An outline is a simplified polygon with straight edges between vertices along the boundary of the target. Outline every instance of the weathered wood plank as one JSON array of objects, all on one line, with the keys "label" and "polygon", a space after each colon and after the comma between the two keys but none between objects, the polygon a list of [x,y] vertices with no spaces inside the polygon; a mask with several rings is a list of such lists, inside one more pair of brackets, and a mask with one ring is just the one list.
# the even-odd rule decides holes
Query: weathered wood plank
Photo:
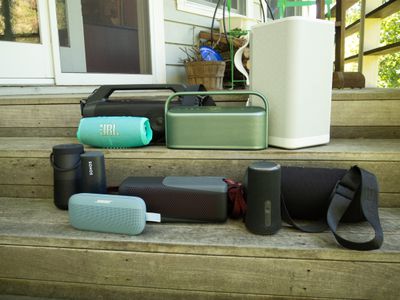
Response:
[{"label": "weathered wood plank", "polygon": [[363,101],[359,100],[357,101],[336,101],[332,102],[332,111],[331,124],[334,126],[372,126],[376,125],[385,126],[400,126],[400,100],[372,101]]},{"label": "weathered wood plank", "polygon": [[263,294],[299,297],[329,297],[371,299],[397,299],[399,293],[400,263],[380,263],[360,261],[349,263],[339,261],[263,258],[250,258],[223,256],[132,252],[124,251],[105,251],[81,249],[69,249],[46,247],[0,246],[1,259],[0,264],[0,278],[22,278],[26,279],[128,286],[214,292]]},{"label": "weathered wood plank", "polygon": [[[225,176],[237,180],[242,181],[247,168],[252,162],[260,160],[272,160],[283,165],[318,167],[331,167],[348,168],[356,164],[374,173],[379,180],[381,192],[387,192],[396,193],[400,192],[399,178],[400,174],[400,162],[368,162],[353,160],[355,161],[335,161],[323,160],[319,161],[297,160],[285,160],[283,157],[270,159],[267,155],[263,158],[231,158],[221,159],[199,158],[195,159],[179,158],[151,158],[133,157],[126,159],[119,158],[117,159],[106,157],[106,172],[109,185],[118,185],[127,177],[136,174],[146,174],[146,176],[184,176],[188,175],[195,176]],[[25,159],[15,158],[0,158],[0,183],[7,185],[17,184],[20,185],[52,185],[53,172],[47,158],[29,158]]]},{"label": "weathered wood plank", "polygon": [[53,104],[47,107],[44,105],[5,105],[1,106],[0,115],[0,127],[71,127],[71,124],[78,125],[80,118],[80,109],[79,105],[73,105],[63,104],[57,105]]},{"label": "weathered wood plank", "polygon": [[[119,149],[100,149],[111,158],[144,158],[165,159],[169,158],[173,159],[177,158],[194,160],[197,159],[212,159],[216,160],[221,159],[272,159],[295,160],[330,160],[349,161],[353,160],[360,161],[400,161],[399,153],[400,145],[400,141],[395,139],[332,139],[329,144],[325,145],[294,150],[288,150],[271,147],[267,149],[254,151],[250,150],[187,150],[169,149],[164,146],[149,146],[141,148]],[[56,138],[0,137],[0,157],[44,157],[48,158],[52,148],[55,144],[74,143],[78,142],[76,138]],[[86,147],[87,150],[94,148]]]},{"label": "weathered wood plank", "polygon": [[[195,300],[240,300],[244,299],[249,300],[285,300],[283,299],[291,300],[300,299],[297,297],[285,297],[270,295],[259,295],[249,294],[204,292],[192,290],[179,290],[138,287],[132,287],[90,284],[69,283],[63,282],[16,279],[4,279],[0,278],[0,293],[9,294],[29,295],[40,297],[56,297],[80,300],[83,299],[87,300],[96,299],[107,299],[130,300],[134,299],[149,300],[184,300],[188,299]],[[340,300],[337,298],[323,298],[307,297],[308,300]],[[52,299],[42,299],[10,298],[12,299],[3,298],[6,300],[54,300]],[[3,300],[2,296],[0,294],[0,300]]]},{"label": "weathered wood plank", "polygon": [[[380,183],[382,193],[400,193],[399,181],[400,175],[400,140],[357,140],[356,145],[354,140],[334,140],[329,145],[291,151],[273,148],[261,151],[239,151],[173,150],[158,146],[125,150],[101,150],[105,153],[106,159],[108,181],[110,185],[119,185],[122,180],[133,175],[132,170],[151,176],[184,175],[217,175],[231,177],[237,180],[242,180],[245,170],[251,162],[259,160],[272,160],[285,165],[296,165],[320,167],[335,167],[348,168],[352,165],[356,164],[375,173]],[[3,185],[52,186],[52,171],[48,159],[52,146],[56,144],[76,142],[76,139],[62,138],[0,138],[0,163],[2,167],[0,171],[0,181]],[[4,196],[12,195],[13,190],[4,192]],[[36,194],[35,189],[29,193]],[[223,169],[225,174],[220,174]],[[25,191],[30,191],[28,187]]]},{"label": "weathered wood plank", "polygon": [[77,127],[64,128],[64,127],[59,128],[51,127],[53,128],[43,127],[27,127],[23,128],[13,127],[0,127],[0,137],[76,137]]},{"label": "weathered wood plank", "polygon": [[334,89],[332,92],[332,100],[335,101],[364,100],[379,100],[400,99],[400,89],[392,88],[393,89],[387,88],[367,88],[363,89],[339,89],[341,90]]},{"label": "weathered wood plank", "polygon": [[[271,236],[254,235],[247,231],[242,221],[238,220],[230,220],[225,223],[211,224],[176,224],[172,223],[154,224],[147,224],[143,234],[136,236],[131,236],[82,231],[76,230],[70,226],[67,212],[57,209],[50,199],[22,199],[0,198],[0,244],[5,245],[53,247],[68,248],[77,248],[99,250],[129,251],[163,253],[244,257],[280,258],[355,261],[394,262],[400,263],[400,243],[399,236],[400,226],[400,209],[380,209],[381,222],[385,233],[385,240],[382,248],[378,250],[362,252],[345,250],[338,246],[329,232],[314,234],[304,233],[285,227],[276,234]],[[343,224],[342,230],[348,238],[360,238],[366,240],[371,238],[370,228],[364,224]]]},{"label": "weathered wood plank", "polygon": [[[47,198],[49,199],[53,197],[53,185],[28,185],[6,184],[0,184],[0,197],[23,198]],[[392,193],[380,192],[379,197],[379,206],[384,208],[387,207],[387,208],[400,207],[400,193]]]},{"label": "weathered wood plank", "polygon": [[360,138],[375,139],[383,139],[381,138],[390,139],[400,139],[400,126],[349,126],[331,126],[330,135],[331,133],[331,138],[344,139],[356,139]]}]

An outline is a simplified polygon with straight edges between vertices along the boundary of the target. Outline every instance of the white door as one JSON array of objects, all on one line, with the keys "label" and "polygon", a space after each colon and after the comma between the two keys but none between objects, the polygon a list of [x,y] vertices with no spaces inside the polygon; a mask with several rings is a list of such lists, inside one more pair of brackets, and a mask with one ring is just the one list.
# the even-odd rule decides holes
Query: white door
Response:
[{"label": "white door", "polygon": [[164,38],[163,2],[159,0],[110,0],[106,1],[90,0],[58,0],[49,2],[50,24],[58,24],[51,27],[52,47],[54,59],[55,82],[59,85],[121,84],[138,83],[154,83],[165,82],[165,61]]},{"label": "white door", "polygon": [[40,84],[50,84],[54,83],[53,61],[50,40],[49,22],[47,4],[46,0],[17,1],[9,0],[2,0],[0,3],[0,52],[1,56],[0,63],[0,84]]},{"label": "white door", "polygon": [[[86,58],[84,40],[82,8],[81,1],[79,0],[70,1],[62,3],[62,7],[58,7],[58,11],[62,9],[63,13],[58,13],[58,18],[62,18],[62,20],[57,19],[57,23],[59,39],[59,45],[61,69],[65,72],[79,72],[86,73],[87,70],[86,65]],[[61,2],[57,2],[57,6],[61,6]],[[61,21],[64,24],[60,24]],[[66,36],[67,32],[69,36]]]},{"label": "white door", "polygon": [[165,59],[164,36],[163,1],[159,0],[110,0],[104,1],[88,0],[0,0],[0,84],[14,84],[18,85],[33,84],[82,85],[153,83],[165,82]]}]

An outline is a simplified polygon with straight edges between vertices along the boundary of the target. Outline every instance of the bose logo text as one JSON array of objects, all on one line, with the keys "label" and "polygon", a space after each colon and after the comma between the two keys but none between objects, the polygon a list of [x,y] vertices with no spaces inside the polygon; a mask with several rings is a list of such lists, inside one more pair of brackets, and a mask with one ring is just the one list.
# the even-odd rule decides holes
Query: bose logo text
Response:
[{"label": "bose logo text", "polygon": [[104,200],[98,199],[100,200],[96,200],[96,203],[99,203],[108,204],[112,202],[111,200]]}]

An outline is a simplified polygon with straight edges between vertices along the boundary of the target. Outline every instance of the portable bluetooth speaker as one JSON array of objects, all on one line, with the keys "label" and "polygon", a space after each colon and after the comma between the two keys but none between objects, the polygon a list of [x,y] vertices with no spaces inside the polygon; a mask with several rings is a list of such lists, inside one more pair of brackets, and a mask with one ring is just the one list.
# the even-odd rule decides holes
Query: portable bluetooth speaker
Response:
[{"label": "portable bluetooth speaker", "polygon": [[257,162],[249,165],[247,172],[246,187],[247,209],[245,219],[245,223],[248,230],[254,233],[266,235],[276,233],[281,227],[281,215],[280,206],[281,201],[280,197],[281,189],[281,170],[280,165],[272,162]]},{"label": "portable bluetooth speaker", "polygon": [[146,214],[146,206],[143,200],[137,197],[113,195],[83,193],[79,193],[70,197],[69,202],[69,217],[71,225],[77,229],[83,230],[116,233],[131,235],[135,235],[139,234],[144,230],[146,219],[150,221],[160,221],[148,218],[157,217],[155,214]]},{"label": "portable bluetooth speaker", "polygon": [[119,194],[135,196],[142,198],[145,202],[148,209],[153,212],[161,214],[163,222],[222,222],[226,220],[227,216],[227,205],[228,197],[227,192],[228,188],[222,177],[185,177],[171,176],[169,177],[129,177],[122,182],[119,188]]},{"label": "portable bluetooth speaker", "polygon": [[[152,142],[161,143],[165,143],[164,107],[165,101],[164,97],[153,93],[149,93],[143,98],[136,96],[131,99],[127,95],[120,99],[115,97],[111,98],[114,92],[121,91],[139,91],[169,90],[174,92],[185,91],[202,91],[206,89],[201,85],[194,85],[186,86],[182,84],[130,84],[128,85],[103,85],[96,89],[88,98],[81,101],[81,112],[83,117],[108,116],[137,116],[146,117],[150,120],[150,124],[153,132],[153,137]],[[181,97],[173,105],[196,106],[201,106],[216,105],[211,97],[199,97],[192,95]]]},{"label": "portable bluetooth speaker", "polygon": [[78,127],[77,136],[78,140],[82,143],[96,147],[107,148],[121,148],[138,147],[148,145],[152,138],[152,131],[149,120],[147,118],[141,117],[119,116],[121,117],[98,117],[82,118]]},{"label": "portable bluetooth speaker", "polygon": [[[252,91],[218,92],[179,92],[172,95],[168,98],[165,105],[166,135],[166,144],[168,148],[206,149],[263,149],[267,147],[268,119],[268,104],[266,98],[261,94]],[[263,103],[263,107],[234,107],[214,106],[188,107],[180,106],[170,107],[171,100],[175,97],[185,95],[197,95],[201,96],[216,95],[253,95],[259,97]]]},{"label": "portable bluetooth speaker", "polygon": [[53,176],[54,180],[54,202],[57,207],[64,210],[68,209],[68,201],[71,195],[81,192],[81,162],[80,155],[85,152],[82,144],[60,144],[53,147],[50,157],[50,161],[54,174]]},{"label": "portable bluetooth speaker", "polygon": [[81,185],[81,193],[94,193],[103,194],[107,192],[106,176],[105,171],[105,165],[104,156],[102,152],[98,151],[89,151],[81,154],[81,168],[82,172]]}]

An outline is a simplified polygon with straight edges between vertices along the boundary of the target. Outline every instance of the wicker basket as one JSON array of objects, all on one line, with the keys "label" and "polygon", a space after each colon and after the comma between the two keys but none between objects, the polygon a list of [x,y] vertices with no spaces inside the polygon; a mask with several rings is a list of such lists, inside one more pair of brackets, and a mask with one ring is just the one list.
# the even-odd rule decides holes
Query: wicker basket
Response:
[{"label": "wicker basket", "polygon": [[188,83],[191,84],[203,84],[207,90],[223,90],[223,80],[225,68],[225,62],[221,61],[195,61],[193,62],[186,62],[185,65]]}]

